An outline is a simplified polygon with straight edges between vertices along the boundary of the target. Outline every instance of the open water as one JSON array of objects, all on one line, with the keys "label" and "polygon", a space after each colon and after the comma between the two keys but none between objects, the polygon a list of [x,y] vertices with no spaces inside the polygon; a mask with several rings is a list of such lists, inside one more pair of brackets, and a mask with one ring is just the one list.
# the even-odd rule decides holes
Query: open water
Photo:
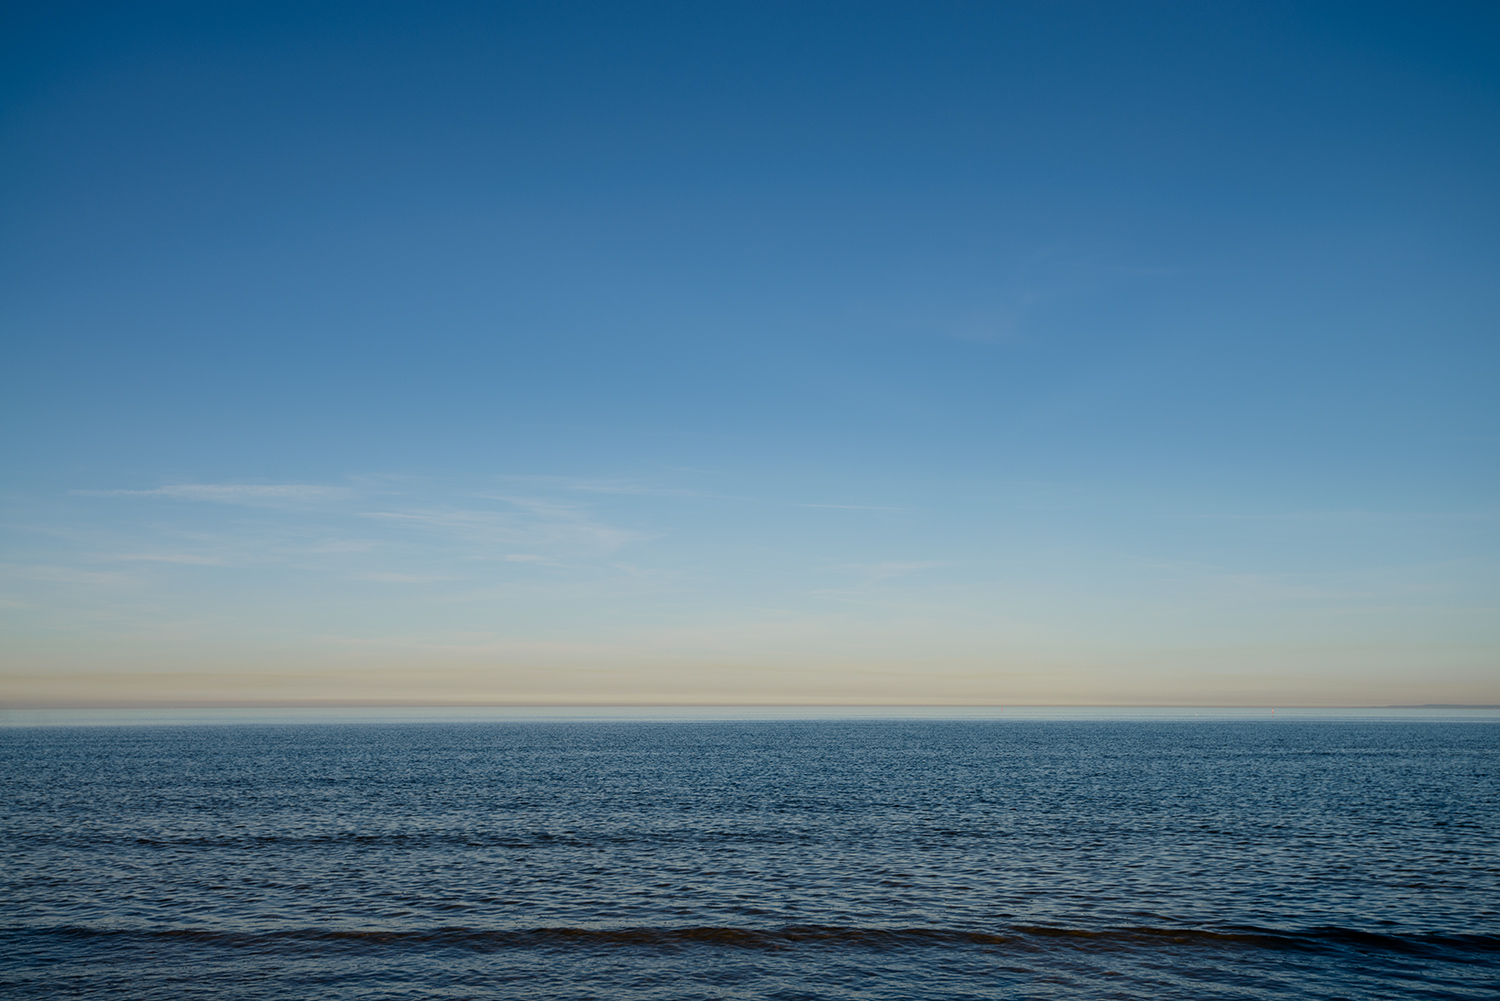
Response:
[{"label": "open water", "polygon": [[1291,720],[843,720],[795,720],[15,727],[0,731],[4,868],[0,886],[0,996],[51,999],[440,999],[1496,998],[1500,991],[1500,726],[1493,721]]}]

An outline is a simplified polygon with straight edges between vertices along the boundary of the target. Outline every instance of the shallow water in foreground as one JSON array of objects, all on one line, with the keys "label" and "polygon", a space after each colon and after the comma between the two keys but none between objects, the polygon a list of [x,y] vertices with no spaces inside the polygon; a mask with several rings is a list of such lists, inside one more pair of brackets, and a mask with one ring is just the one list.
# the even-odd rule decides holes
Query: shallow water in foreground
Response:
[{"label": "shallow water in foreground", "polygon": [[1290,720],[865,720],[846,719],[11,728],[0,732],[0,825],[7,850],[0,893],[0,995],[17,998],[605,998],[617,999],[1304,998],[1494,998],[1500,991],[1500,729],[1494,721]]}]

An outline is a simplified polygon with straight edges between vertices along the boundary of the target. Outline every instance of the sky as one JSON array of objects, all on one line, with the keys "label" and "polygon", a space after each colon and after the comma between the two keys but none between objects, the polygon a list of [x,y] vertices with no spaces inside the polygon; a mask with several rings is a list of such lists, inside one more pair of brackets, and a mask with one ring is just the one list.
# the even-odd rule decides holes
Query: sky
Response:
[{"label": "sky", "polygon": [[830,2],[6,4],[0,58],[0,705],[400,704],[1321,705],[1500,703],[1500,9],[1486,3]]}]

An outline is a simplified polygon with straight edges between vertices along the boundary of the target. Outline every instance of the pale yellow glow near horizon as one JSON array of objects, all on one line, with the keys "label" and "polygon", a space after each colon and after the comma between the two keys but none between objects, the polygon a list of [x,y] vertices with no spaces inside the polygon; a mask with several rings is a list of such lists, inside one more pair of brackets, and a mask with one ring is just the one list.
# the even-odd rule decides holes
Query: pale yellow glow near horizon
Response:
[{"label": "pale yellow glow near horizon", "polygon": [[1373,615],[1356,624],[1307,614],[1201,623],[1098,613],[1022,619],[965,615],[962,610],[888,617],[730,616],[651,628],[536,628],[532,637],[455,630],[399,635],[321,635],[255,626],[250,617],[188,629],[159,626],[101,634],[51,629],[16,633],[0,655],[0,705],[30,707],[335,704],[793,705],[1360,706],[1500,703],[1500,677],[1493,648],[1476,629],[1456,630],[1445,620],[1398,622],[1384,629]]},{"label": "pale yellow glow near horizon", "polygon": [[[1211,505],[1133,515],[1116,503],[1047,504],[1022,484],[975,482],[971,491],[931,487],[895,510],[803,504],[818,492],[797,485],[791,500],[722,497],[685,474],[680,492],[611,481],[501,477],[459,482],[370,477],[324,483],[182,483],[37,496],[15,516],[26,544],[0,570],[0,704],[15,706],[380,704],[742,705],[1361,706],[1500,703],[1500,641],[1493,612],[1497,569],[1490,558],[1437,559],[1423,539],[1487,530],[1487,516],[1217,517]],[[1207,537],[1228,548],[1210,561],[1194,555]]]},{"label": "pale yellow glow near horizon", "polygon": [[283,663],[266,667],[229,666],[213,671],[181,664],[151,669],[123,666],[103,671],[56,665],[53,670],[0,674],[0,704],[8,707],[353,705],[823,705],[1330,706],[1500,703],[1493,672],[1458,657],[1418,677],[1397,656],[1378,661],[1368,655],[1332,663],[1325,657],[1315,664],[1293,654],[1277,660],[1249,654],[1180,656],[1151,663],[942,661],[886,660],[754,663],[677,657],[586,663],[450,655],[415,664],[368,656],[363,663]]}]

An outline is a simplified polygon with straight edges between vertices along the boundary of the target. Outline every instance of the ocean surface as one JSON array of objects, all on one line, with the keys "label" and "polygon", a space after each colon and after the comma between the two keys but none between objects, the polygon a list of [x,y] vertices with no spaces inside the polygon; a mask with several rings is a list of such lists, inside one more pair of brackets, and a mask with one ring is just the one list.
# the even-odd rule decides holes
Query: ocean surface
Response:
[{"label": "ocean surface", "polygon": [[60,999],[486,999],[1497,998],[1500,985],[1500,726],[1495,719],[812,719],[322,722],[128,726],[13,726],[1,730],[0,997]]}]

